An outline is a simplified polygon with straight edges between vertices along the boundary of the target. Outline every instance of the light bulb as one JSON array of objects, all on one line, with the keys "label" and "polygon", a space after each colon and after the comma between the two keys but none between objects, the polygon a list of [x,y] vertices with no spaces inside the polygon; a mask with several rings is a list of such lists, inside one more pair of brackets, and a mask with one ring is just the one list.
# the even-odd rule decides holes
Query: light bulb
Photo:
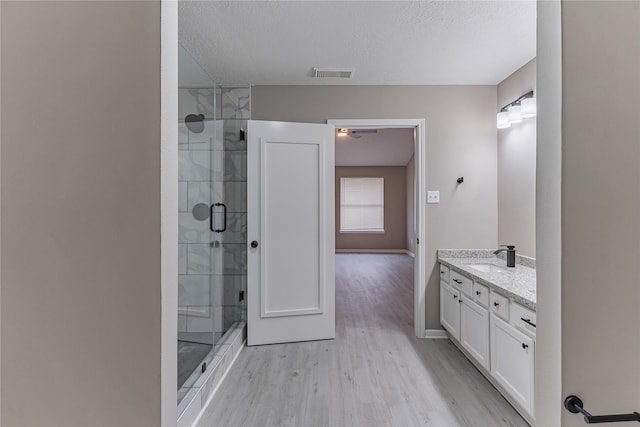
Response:
[{"label": "light bulb", "polygon": [[497,128],[500,129],[509,128],[511,124],[510,125],[508,114],[508,112],[504,111],[497,113]]},{"label": "light bulb", "polygon": [[520,105],[512,105],[508,110],[508,119],[511,124],[518,123],[522,122],[523,120],[521,112],[521,108]]},{"label": "light bulb", "polygon": [[523,118],[528,118],[536,116],[537,111],[536,110],[536,98],[526,98],[521,101],[521,114]]},{"label": "light bulb", "polygon": [[348,134],[348,130],[344,128],[340,128],[337,134],[337,136],[347,136]]}]

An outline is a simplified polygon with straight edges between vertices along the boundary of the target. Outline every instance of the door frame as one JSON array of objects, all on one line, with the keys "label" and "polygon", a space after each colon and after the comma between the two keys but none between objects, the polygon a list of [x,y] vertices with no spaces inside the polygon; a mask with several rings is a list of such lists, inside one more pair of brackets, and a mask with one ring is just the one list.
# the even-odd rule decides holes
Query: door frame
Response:
[{"label": "door frame", "polygon": [[161,260],[161,280],[159,285],[161,289],[160,314],[160,336],[161,340],[160,351],[160,425],[165,426],[176,425],[177,415],[177,354],[176,350],[178,313],[178,141],[178,6],[176,1],[162,0],[160,5],[161,9],[160,33],[161,59],[161,83],[160,87],[161,107],[160,160],[161,164],[160,191],[161,198],[160,207],[161,226],[159,231],[161,238],[160,254]]},{"label": "door frame", "polygon": [[415,192],[416,198],[414,206],[415,212],[415,225],[416,237],[421,244],[416,244],[414,271],[414,335],[419,338],[426,338],[426,305],[425,301],[426,287],[426,267],[424,250],[426,239],[426,157],[426,133],[425,129],[426,123],[425,119],[330,119],[326,121],[336,129],[343,128],[408,128],[415,129],[414,151],[415,173]]}]

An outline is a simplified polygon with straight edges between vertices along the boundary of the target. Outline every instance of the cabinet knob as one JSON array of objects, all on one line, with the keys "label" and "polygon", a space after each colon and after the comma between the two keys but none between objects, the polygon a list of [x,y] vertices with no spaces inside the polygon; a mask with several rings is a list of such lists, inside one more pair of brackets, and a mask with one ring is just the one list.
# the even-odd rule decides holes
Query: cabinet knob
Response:
[{"label": "cabinet knob", "polygon": [[476,295],[479,296],[481,295],[481,291],[476,291]]},{"label": "cabinet knob", "polygon": [[453,298],[456,299],[459,297],[457,295],[453,295]]},{"label": "cabinet knob", "polygon": [[527,344],[523,343],[522,344],[522,348],[526,350],[529,346]]},{"label": "cabinet knob", "polygon": [[464,301],[460,299],[458,302],[461,303]]},{"label": "cabinet knob", "polygon": [[497,307],[499,306],[499,303],[498,302],[494,302],[494,306]]}]

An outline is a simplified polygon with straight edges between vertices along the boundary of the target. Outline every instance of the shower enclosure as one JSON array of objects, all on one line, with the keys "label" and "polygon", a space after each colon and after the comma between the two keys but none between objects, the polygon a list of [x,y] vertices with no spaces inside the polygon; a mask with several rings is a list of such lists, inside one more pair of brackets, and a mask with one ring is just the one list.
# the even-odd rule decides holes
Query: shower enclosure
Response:
[{"label": "shower enclosure", "polygon": [[[249,114],[249,87],[217,87],[212,84],[207,87],[180,87],[179,92],[179,198],[178,355],[178,414],[197,395],[204,383],[203,379],[223,358],[229,344],[228,334],[243,328],[246,320],[246,231],[247,227],[246,202],[246,140],[244,132]],[[192,60],[181,55],[181,73],[183,69],[183,60]],[[198,65],[192,62],[191,69]]]}]

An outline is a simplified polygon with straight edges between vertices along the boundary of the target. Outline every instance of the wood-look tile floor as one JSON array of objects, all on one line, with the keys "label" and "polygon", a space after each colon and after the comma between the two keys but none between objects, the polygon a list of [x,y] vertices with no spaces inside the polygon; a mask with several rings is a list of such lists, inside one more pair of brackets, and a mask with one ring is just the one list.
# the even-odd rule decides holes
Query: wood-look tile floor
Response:
[{"label": "wood-look tile floor", "polygon": [[449,340],[421,340],[413,337],[413,258],[404,255],[362,254],[337,254],[336,259],[336,340],[248,347],[243,350],[199,422],[199,426],[225,427],[236,426],[470,426],[527,426],[525,422]]}]

